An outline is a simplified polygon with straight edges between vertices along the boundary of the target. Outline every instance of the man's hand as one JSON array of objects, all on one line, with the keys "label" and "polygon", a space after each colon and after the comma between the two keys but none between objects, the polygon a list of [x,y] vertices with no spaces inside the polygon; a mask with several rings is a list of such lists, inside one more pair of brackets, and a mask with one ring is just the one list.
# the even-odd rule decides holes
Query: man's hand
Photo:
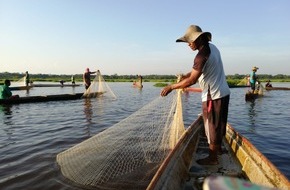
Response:
[{"label": "man's hand", "polygon": [[171,85],[169,85],[164,88],[162,89],[164,90],[162,90],[160,95],[164,97],[165,96],[166,96],[173,90]]}]

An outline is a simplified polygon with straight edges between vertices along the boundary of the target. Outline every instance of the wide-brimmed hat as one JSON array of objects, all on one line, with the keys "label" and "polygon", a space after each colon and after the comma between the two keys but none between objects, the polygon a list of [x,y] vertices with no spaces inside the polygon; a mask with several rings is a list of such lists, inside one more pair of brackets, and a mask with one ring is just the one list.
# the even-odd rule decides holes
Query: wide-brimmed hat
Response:
[{"label": "wide-brimmed hat", "polygon": [[186,32],[184,36],[176,40],[176,42],[194,42],[200,35],[205,34],[208,38],[209,41],[211,41],[211,38],[212,36],[210,32],[202,32],[202,30],[199,26],[195,25],[190,25]]},{"label": "wide-brimmed hat", "polygon": [[259,68],[255,66],[255,67],[252,68],[253,71],[257,71]]}]

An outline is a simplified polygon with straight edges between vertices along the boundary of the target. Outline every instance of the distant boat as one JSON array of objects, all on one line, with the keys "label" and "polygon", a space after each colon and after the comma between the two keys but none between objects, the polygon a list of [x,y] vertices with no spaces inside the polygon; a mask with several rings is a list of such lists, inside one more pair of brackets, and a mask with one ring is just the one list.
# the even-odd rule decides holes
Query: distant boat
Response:
[{"label": "distant boat", "polygon": [[32,84],[33,87],[73,87],[80,86],[80,84]]},{"label": "distant boat", "polygon": [[253,101],[258,98],[263,96],[263,94],[248,92],[245,94],[245,101]]},{"label": "distant boat", "polygon": [[[78,93],[74,94],[64,94],[52,95],[34,96],[21,97],[17,98],[9,99],[0,99],[0,104],[12,104],[29,103],[42,102],[55,101],[72,100],[74,100],[79,99],[83,97],[84,93]],[[93,94],[95,94],[95,97],[103,94],[103,92],[98,92]]]},{"label": "distant boat", "polygon": [[32,88],[34,86],[12,86],[14,87],[9,87],[11,91],[12,89],[13,91],[16,90],[28,90]]},{"label": "distant boat", "polygon": [[266,90],[290,90],[290,88],[288,87],[265,87]]}]

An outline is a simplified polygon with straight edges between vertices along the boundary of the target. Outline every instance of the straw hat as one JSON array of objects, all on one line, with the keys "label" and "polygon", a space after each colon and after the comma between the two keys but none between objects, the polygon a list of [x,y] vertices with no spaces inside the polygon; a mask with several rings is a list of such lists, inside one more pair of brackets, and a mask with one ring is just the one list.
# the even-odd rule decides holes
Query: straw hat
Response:
[{"label": "straw hat", "polygon": [[259,68],[255,66],[255,67],[252,68],[252,71],[257,71]]},{"label": "straw hat", "polygon": [[206,34],[208,38],[209,41],[211,41],[211,38],[212,36],[210,32],[202,32],[202,30],[199,26],[195,25],[190,25],[186,32],[184,36],[176,40],[176,42],[193,42],[202,34]]}]

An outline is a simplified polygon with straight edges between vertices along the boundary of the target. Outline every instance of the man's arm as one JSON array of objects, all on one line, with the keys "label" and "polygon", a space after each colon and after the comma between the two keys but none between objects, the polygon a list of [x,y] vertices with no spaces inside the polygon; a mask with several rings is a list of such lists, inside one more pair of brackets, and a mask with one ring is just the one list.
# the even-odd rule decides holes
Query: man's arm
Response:
[{"label": "man's arm", "polygon": [[174,89],[180,89],[188,87],[196,83],[198,79],[202,73],[201,72],[194,69],[192,69],[192,71],[188,73],[189,75],[190,76],[186,78],[175,84],[169,85],[164,88],[161,92],[161,96],[166,96]]}]

